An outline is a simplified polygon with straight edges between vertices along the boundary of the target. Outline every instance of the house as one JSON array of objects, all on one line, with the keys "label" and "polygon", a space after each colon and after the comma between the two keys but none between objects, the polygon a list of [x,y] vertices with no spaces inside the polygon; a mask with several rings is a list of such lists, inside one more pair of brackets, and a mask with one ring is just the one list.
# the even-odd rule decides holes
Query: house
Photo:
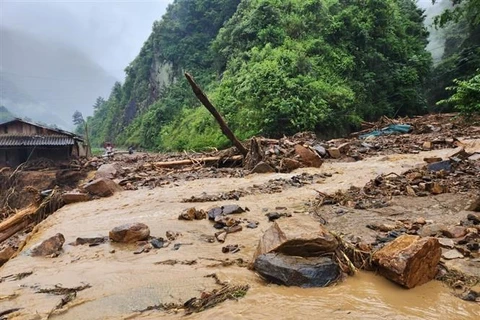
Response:
[{"label": "house", "polygon": [[8,166],[15,167],[24,162],[40,158],[46,158],[56,161],[67,160],[78,157],[86,156],[87,149],[83,139],[73,133],[62,130],[41,125],[26,121],[19,118],[14,119],[0,124],[0,167]]}]

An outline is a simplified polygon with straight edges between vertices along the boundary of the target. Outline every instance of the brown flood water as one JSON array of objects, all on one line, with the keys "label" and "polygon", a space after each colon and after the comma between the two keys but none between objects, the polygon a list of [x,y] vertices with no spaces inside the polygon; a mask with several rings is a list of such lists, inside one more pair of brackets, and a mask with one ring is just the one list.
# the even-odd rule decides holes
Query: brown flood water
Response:
[{"label": "brown flood water", "polygon": [[[18,281],[7,281],[0,284],[0,311],[16,307],[24,308],[12,315],[11,319],[45,319],[50,311],[59,303],[61,296],[38,294],[31,287],[50,288],[58,284],[64,287],[73,287],[88,283],[92,288],[81,291],[65,312],[52,314],[49,319],[260,319],[480,319],[480,306],[454,297],[449,289],[437,280],[411,290],[406,290],[373,273],[361,272],[332,287],[313,289],[289,288],[266,284],[252,271],[235,266],[223,267],[208,259],[250,259],[262,233],[270,226],[261,209],[266,208],[272,211],[278,206],[284,206],[295,214],[287,222],[301,229],[304,224],[317,223],[303,210],[305,202],[314,199],[317,190],[329,192],[352,185],[361,186],[380,173],[401,172],[421,163],[426,155],[446,156],[450,150],[444,150],[412,155],[399,155],[375,158],[353,163],[328,163],[319,169],[304,169],[294,173],[308,172],[312,173],[325,172],[334,173],[331,178],[300,188],[289,188],[278,194],[258,194],[241,198],[237,203],[250,209],[243,217],[261,222],[260,227],[229,235],[225,244],[204,242],[204,235],[212,235],[215,231],[209,221],[178,221],[177,216],[184,209],[192,206],[203,209],[232,202],[190,204],[179,202],[183,199],[204,192],[213,193],[246,187],[280,177],[288,178],[294,174],[251,175],[245,178],[206,179],[180,183],[176,186],[150,190],[124,191],[109,198],[66,206],[43,222],[27,244],[25,250],[60,231],[67,238],[63,253],[58,258],[32,258],[22,253],[0,269],[0,276],[32,271],[32,275]],[[94,247],[66,245],[79,237],[107,236],[109,230],[118,225],[135,221],[147,223],[153,236],[164,236],[166,231],[171,230],[183,234],[175,243],[185,243],[177,252],[170,247],[134,255],[135,246],[127,247],[109,243]],[[163,302],[183,302],[203,291],[215,288],[214,280],[204,276],[215,272],[221,279],[237,284],[249,284],[251,288],[245,297],[237,301],[228,301],[204,312],[186,317],[179,314],[154,311],[139,313],[135,311]],[[350,231],[366,237],[370,231],[364,227],[368,219],[378,219],[377,212],[361,211],[361,215],[354,212],[329,221],[328,227],[337,231]],[[458,221],[456,216],[440,216],[433,205],[421,212],[422,216],[432,214],[429,218]],[[197,260],[196,265],[154,265],[168,259]],[[229,244],[240,244],[241,251],[235,254],[222,254],[221,247]],[[418,209],[412,209],[406,216],[419,215]]]}]

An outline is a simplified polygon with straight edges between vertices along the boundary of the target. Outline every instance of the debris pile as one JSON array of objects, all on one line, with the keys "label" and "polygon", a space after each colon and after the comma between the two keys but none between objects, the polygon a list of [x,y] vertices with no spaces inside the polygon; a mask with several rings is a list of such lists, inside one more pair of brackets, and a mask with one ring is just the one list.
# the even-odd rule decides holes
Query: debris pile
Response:
[{"label": "debris pile", "polygon": [[[405,196],[424,197],[430,195],[436,195],[444,193],[458,193],[471,191],[480,189],[480,162],[477,160],[462,159],[457,157],[453,157],[448,160],[434,159],[439,161],[429,163],[421,168],[412,169],[400,174],[392,173],[380,175],[370,181],[362,188],[352,186],[347,191],[338,191],[333,194],[328,194],[318,191],[316,206],[339,204],[340,205],[358,209],[379,208],[388,206],[393,196]],[[426,162],[431,161],[427,157]]]}]

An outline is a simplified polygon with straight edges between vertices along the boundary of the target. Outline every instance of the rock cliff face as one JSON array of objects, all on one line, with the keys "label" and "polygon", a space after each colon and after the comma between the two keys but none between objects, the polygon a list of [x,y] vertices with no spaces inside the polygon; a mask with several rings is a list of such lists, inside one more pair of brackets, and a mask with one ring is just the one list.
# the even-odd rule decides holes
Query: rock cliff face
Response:
[{"label": "rock cliff face", "polygon": [[173,63],[169,61],[163,60],[159,61],[160,57],[155,57],[152,62],[150,77],[150,82],[152,85],[152,95],[155,100],[162,98],[162,95],[169,86],[177,81],[177,75],[174,69]]}]

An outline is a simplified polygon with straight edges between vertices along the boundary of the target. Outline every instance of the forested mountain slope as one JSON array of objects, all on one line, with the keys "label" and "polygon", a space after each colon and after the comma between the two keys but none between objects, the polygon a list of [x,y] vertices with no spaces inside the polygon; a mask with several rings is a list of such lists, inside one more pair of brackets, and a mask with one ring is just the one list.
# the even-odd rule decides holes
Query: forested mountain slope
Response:
[{"label": "forested mountain slope", "polygon": [[227,120],[232,129],[243,139],[252,135],[279,136],[303,130],[312,130],[326,136],[348,132],[362,120],[372,120],[382,115],[392,116],[422,113],[428,110],[426,88],[432,66],[432,57],[426,49],[428,33],[423,23],[425,17],[414,0],[368,0],[362,1],[334,0],[176,0],[169,7],[166,14],[154,24],[152,32],[137,57],[126,69],[127,76],[124,84],[117,83],[106,101],[96,101],[94,116],[88,119],[93,144],[100,144],[107,140],[126,145],[132,144],[159,150],[198,149],[210,146],[223,146],[227,143],[213,119],[196,100],[183,76],[184,70],[192,74]]}]

